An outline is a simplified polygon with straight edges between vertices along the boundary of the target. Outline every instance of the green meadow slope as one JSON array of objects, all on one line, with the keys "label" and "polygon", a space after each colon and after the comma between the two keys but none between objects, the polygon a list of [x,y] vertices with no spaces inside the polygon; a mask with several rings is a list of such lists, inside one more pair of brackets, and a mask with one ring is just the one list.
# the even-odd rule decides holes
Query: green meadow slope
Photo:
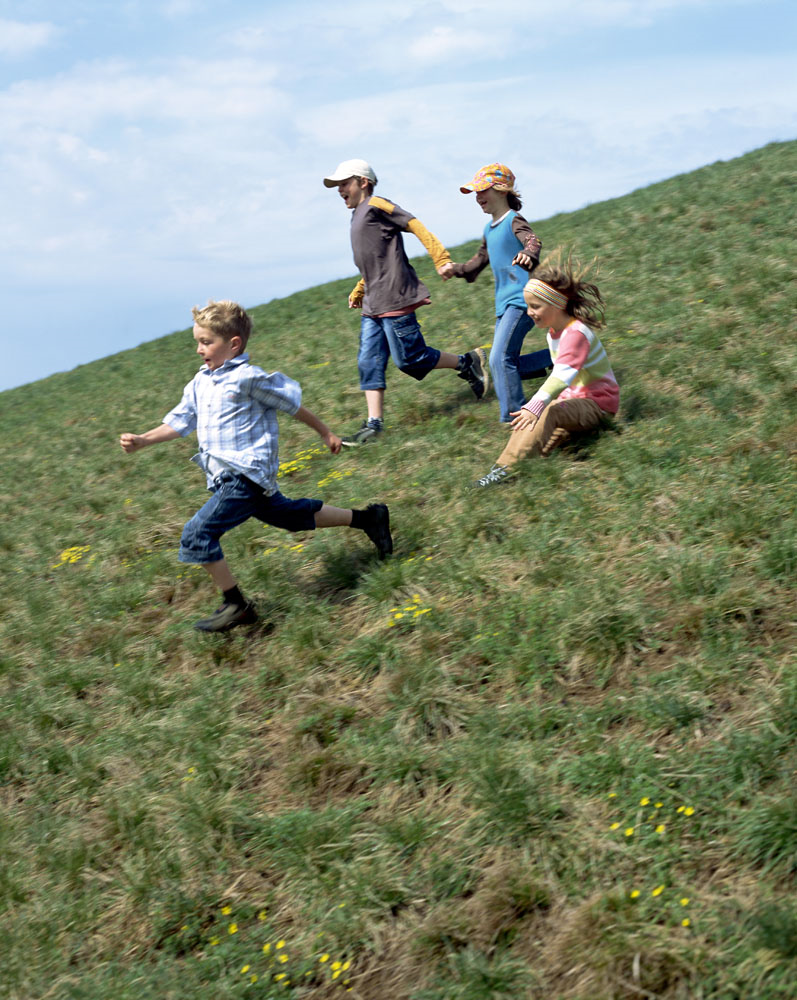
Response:
[{"label": "green meadow slope", "polygon": [[[190,628],[216,601],[204,573],[175,559],[180,530],[205,494],[190,439],[123,456],[117,435],[157,424],[197,368],[189,330],[1,395],[4,517],[0,529],[5,574],[0,607],[0,895],[0,996],[20,1000],[351,996],[368,1000],[688,998],[792,998],[797,977],[797,675],[795,671],[795,225],[797,142],[778,144],[534,226],[548,249],[562,244],[599,261],[608,322],[602,335],[622,386],[618,429],[530,464],[517,483],[473,494],[465,487],[493,462],[504,441],[494,397],[479,405],[451,373],[433,373],[422,386],[391,372],[384,441],[335,458],[297,421],[282,421],[283,491],[349,507],[384,499],[393,513],[396,555],[380,564],[364,536],[344,529],[294,536],[251,522],[229,535],[224,550],[262,614],[261,626],[204,638]],[[358,317],[346,309],[347,279],[256,308],[252,360],[300,379],[307,404],[341,432],[362,418],[355,363]],[[420,259],[435,300],[422,318],[429,343],[457,351],[491,340],[492,280],[441,283]]]}]

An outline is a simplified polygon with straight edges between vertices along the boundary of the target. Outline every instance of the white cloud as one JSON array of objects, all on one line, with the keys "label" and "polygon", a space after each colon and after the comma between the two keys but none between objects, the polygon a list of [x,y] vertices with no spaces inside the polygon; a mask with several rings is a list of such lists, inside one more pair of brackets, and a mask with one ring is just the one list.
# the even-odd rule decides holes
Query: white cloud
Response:
[{"label": "white cloud", "polygon": [[490,46],[485,47],[485,35],[474,30],[462,30],[458,28],[438,25],[411,42],[408,51],[410,57],[420,61],[439,62],[467,54],[484,56]]},{"label": "white cloud", "polygon": [[21,58],[52,44],[58,33],[57,27],[49,22],[25,22],[0,19],[0,53],[6,56],[14,58]]}]

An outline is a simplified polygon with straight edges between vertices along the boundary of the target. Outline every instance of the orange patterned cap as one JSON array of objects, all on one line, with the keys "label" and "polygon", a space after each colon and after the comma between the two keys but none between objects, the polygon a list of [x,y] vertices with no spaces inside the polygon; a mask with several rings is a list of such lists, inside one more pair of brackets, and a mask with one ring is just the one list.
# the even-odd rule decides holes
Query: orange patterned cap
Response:
[{"label": "orange patterned cap", "polygon": [[515,175],[506,165],[499,163],[493,163],[480,169],[469,184],[460,187],[460,191],[465,194],[482,191],[492,187],[499,191],[513,191],[515,182]]}]

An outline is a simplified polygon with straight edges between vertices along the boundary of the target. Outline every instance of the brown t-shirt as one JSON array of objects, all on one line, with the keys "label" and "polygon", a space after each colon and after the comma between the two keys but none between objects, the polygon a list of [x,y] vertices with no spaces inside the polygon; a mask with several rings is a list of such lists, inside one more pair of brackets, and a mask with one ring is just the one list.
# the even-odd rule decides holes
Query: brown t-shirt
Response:
[{"label": "brown t-shirt", "polygon": [[[415,217],[387,199],[372,195],[359,204],[353,212],[351,222],[351,241],[355,263],[364,281],[363,315],[376,316],[403,310],[429,298],[429,290],[420,280],[408,260],[403,243],[402,232],[409,231]],[[437,246],[447,258],[444,248],[432,237]]]}]

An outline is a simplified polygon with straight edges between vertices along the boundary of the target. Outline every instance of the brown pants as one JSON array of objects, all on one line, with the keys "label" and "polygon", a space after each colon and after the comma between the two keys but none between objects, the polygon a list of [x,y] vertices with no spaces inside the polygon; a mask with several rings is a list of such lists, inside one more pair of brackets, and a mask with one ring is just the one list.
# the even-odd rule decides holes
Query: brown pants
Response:
[{"label": "brown pants", "polygon": [[496,463],[509,468],[522,459],[539,456],[546,443],[557,428],[562,428],[570,432],[581,432],[593,429],[601,425],[607,416],[593,400],[582,398],[574,398],[553,402],[546,407],[541,417],[532,428],[525,428],[513,431],[504,450]]}]

